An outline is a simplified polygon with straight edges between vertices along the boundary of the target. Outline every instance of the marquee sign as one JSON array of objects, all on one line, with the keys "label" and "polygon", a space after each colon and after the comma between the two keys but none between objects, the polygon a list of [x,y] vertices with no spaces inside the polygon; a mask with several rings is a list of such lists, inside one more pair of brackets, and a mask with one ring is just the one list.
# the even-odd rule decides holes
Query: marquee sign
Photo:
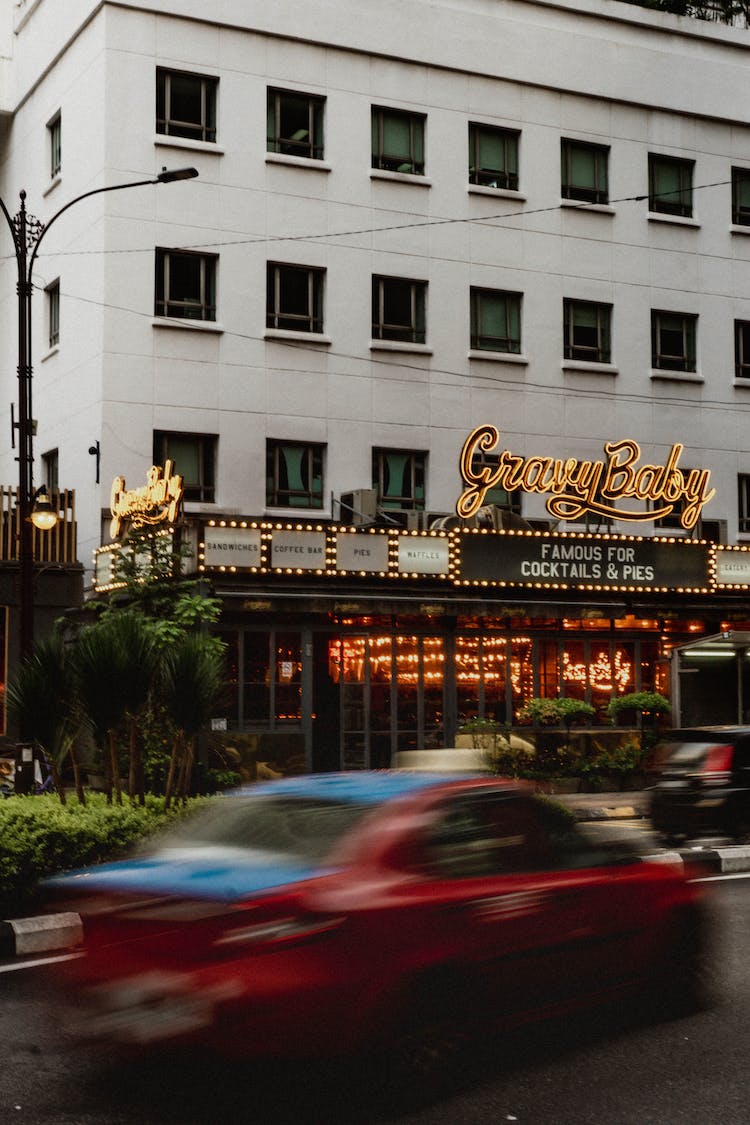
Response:
[{"label": "marquee sign", "polygon": [[460,585],[487,585],[600,590],[708,592],[710,549],[705,541],[545,533],[499,532],[492,533],[469,531],[461,534],[457,544],[460,555],[456,565]]},{"label": "marquee sign", "polygon": [[118,538],[128,525],[136,528],[176,523],[180,514],[184,491],[181,475],[173,473],[173,461],[167,460],[164,467],[153,466],[148,470],[146,486],[138,489],[125,490],[125,478],[119,476],[114,478],[112,485],[110,507],[112,518],[109,531],[114,539]]},{"label": "marquee sign", "polygon": [[[456,503],[456,515],[465,519],[472,517],[484,503],[487,492],[492,488],[548,495],[545,508],[558,520],[579,521],[588,513],[630,522],[649,522],[678,512],[682,526],[688,531],[695,526],[705,505],[715,494],[715,489],[709,487],[710,469],[682,470],[679,463],[684,447],[680,444],[673,444],[664,465],[638,464],[641,454],[640,446],[631,439],[604,443],[606,459],[597,461],[553,458],[544,456],[523,457],[504,449],[497,453],[495,464],[475,466],[475,455],[495,451],[501,435],[494,425],[482,425],[474,429],[464,443],[459,462],[462,479],[466,487]],[[648,501],[651,509],[617,508],[616,501]]]}]

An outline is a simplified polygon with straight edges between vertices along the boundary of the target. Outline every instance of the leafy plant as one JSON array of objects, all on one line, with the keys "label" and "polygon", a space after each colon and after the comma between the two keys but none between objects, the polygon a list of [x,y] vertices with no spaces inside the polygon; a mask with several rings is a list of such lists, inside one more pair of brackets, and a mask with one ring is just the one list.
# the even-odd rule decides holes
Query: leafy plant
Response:
[{"label": "leafy plant", "polygon": [[615,696],[610,700],[607,710],[609,716],[615,721],[622,711],[632,710],[638,715],[640,720],[644,714],[660,715],[670,713],[672,704],[662,695],[655,692],[643,691]]}]

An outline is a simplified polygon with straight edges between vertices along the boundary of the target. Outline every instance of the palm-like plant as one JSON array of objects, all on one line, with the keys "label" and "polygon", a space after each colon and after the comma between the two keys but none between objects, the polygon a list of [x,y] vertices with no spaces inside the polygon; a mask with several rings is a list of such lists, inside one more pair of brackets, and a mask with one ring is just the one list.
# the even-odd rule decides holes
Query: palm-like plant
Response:
[{"label": "palm-like plant", "polygon": [[187,795],[193,763],[195,738],[200,729],[207,723],[224,688],[224,658],[212,637],[194,633],[181,636],[162,656],[159,687],[160,699],[176,730],[173,743],[165,795],[165,807],[169,808],[173,795],[183,798]]},{"label": "palm-like plant", "polygon": [[75,739],[81,724],[76,704],[75,679],[73,665],[69,650],[60,634],[53,633],[35,644],[32,654],[19,665],[8,688],[7,701],[9,710],[16,720],[22,738],[33,742],[47,755],[53,781],[61,801],[65,804],[65,793],[61,778],[61,769],[66,758],[70,756],[73,767],[77,796],[80,803],[85,804],[85,798],[75,748]]},{"label": "palm-like plant", "polygon": [[133,673],[133,661],[127,641],[127,629],[121,629],[119,620],[113,616],[86,628],[78,636],[74,652],[74,661],[77,694],[84,714],[91,728],[94,739],[104,758],[108,801],[111,802],[113,784],[118,803],[122,804],[122,797],[116,748],[116,732],[128,713],[128,700],[126,687]]}]

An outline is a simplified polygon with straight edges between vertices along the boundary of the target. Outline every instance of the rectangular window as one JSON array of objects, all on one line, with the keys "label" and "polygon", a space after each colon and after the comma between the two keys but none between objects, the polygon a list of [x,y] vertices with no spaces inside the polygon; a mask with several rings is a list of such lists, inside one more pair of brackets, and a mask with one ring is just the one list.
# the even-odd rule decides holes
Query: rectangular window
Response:
[{"label": "rectangular window", "polygon": [[372,276],[372,335],[374,340],[388,340],[424,344],[426,337],[426,282],[392,277]]},{"label": "rectangular window", "polygon": [[325,99],[317,96],[269,88],[267,96],[267,151],[319,160],[323,160],[323,116]]},{"label": "rectangular window", "polygon": [[194,252],[156,248],[155,313],[158,316],[206,321],[214,321],[216,317],[215,289],[217,256]]},{"label": "rectangular window", "polygon": [[50,493],[56,492],[59,487],[59,453],[58,449],[54,449],[47,452],[42,455],[42,473],[43,481]]},{"label": "rectangular window", "polygon": [[483,289],[472,287],[470,292],[471,310],[470,320],[471,328],[470,345],[472,349],[498,352],[521,353],[521,294],[496,290]]},{"label": "rectangular window", "polygon": [[656,213],[662,213],[684,217],[692,217],[693,213],[692,186],[694,165],[693,161],[652,154],[648,156],[649,178],[649,211]]},{"label": "rectangular window", "polygon": [[210,435],[160,431],[155,431],[153,437],[153,464],[163,467],[167,459],[173,462],[175,472],[183,477],[184,497],[185,501],[211,503],[215,502],[215,482],[217,437]]},{"label": "rectangular window", "polygon": [[612,305],[564,299],[564,358],[569,359],[581,360],[599,363],[609,363],[611,358],[610,327]]},{"label": "rectangular window", "polygon": [[475,123],[469,123],[469,183],[511,190],[518,190],[518,158],[519,132]]},{"label": "rectangular window", "polygon": [[319,334],[323,329],[323,291],[325,270],[316,268],[268,262],[267,267],[267,302],[266,323],[268,328],[290,330]]},{"label": "rectangular window", "polygon": [[53,179],[61,173],[61,114],[58,113],[50,122],[47,127],[49,143],[50,163],[50,175]]},{"label": "rectangular window", "polygon": [[373,449],[372,460],[372,483],[377,492],[377,503],[379,508],[395,510],[413,510],[422,511],[425,507],[426,453],[391,449]]},{"label": "rectangular window", "polygon": [[[654,520],[654,526],[656,530],[672,532],[673,531],[685,531],[682,521],[682,514],[688,503],[687,498],[681,497],[673,504],[672,510],[669,514]],[[692,471],[690,467],[686,467],[681,465],[680,468],[686,479]]]},{"label": "rectangular window", "polygon": [[[492,487],[485,493],[484,505],[493,505],[520,517],[522,509],[522,489],[516,489],[511,491],[498,487]],[[482,469],[486,468],[493,472],[497,471],[499,463],[499,456],[483,452],[478,452],[473,455],[471,465],[472,475],[478,474]]]},{"label": "rectangular window", "polygon": [[740,378],[750,378],[750,321],[735,320],[735,377]]},{"label": "rectangular window", "polygon": [[270,440],[266,444],[266,504],[270,507],[280,507],[321,509],[323,505],[323,475],[324,445]]},{"label": "rectangular window", "polygon": [[750,169],[733,167],[731,171],[732,179],[732,222],[736,225],[750,225]]},{"label": "rectangular window", "polygon": [[609,147],[566,139],[561,140],[561,194],[564,199],[578,200],[599,204],[607,204],[609,200],[608,189],[608,169]]},{"label": "rectangular window", "polygon": [[216,108],[218,79],[190,73],[157,68],[156,79],[156,133],[208,142],[216,142]]},{"label": "rectangular window", "polygon": [[424,174],[424,138],[426,117],[420,114],[384,108],[372,107],[372,167],[377,169],[422,175]]},{"label": "rectangular window", "polygon": [[739,517],[738,530],[742,533],[746,533],[750,532],[750,474],[738,474],[738,519]]},{"label": "rectangular window", "polygon": [[696,372],[696,331],[697,317],[693,315],[652,310],[651,316],[652,326],[652,365],[653,369]]},{"label": "rectangular window", "polygon": [[59,280],[55,280],[46,288],[48,331],[48,343],[50,348],[54,347],[59,344],[60,328],[60,287]]}]

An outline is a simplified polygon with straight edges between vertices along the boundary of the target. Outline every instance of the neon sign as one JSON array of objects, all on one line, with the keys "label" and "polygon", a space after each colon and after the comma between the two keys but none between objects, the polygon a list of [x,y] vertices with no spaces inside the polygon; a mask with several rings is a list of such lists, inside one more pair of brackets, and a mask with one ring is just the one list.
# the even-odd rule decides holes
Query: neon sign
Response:
[{"label": "neon sign", "polygon": [[148,470],[146,486],[139,489],[126,490],[124,477],[119,476],[113,479],[110,506],[111,515],[110,532],[113,538],[118,538],[126,524],[136,527],[153,526],[163,523],[174,524],[178,519],[184,492],[181,475],[173,473],[173,462],[167,459],[163,468],[154,465]]},{"label": "neon sign", "polygon": [[[501,435],[494,425],[482,425],[474,429],[464,443],[459,462],[460,470],[465,487],[456,504],[456,514],[463,519],[472,517],[484,503],[487,492],[492,488],[549,495],[545,507],[555,518],[578,522],[587,512],[624,521],[649,522],[678,511],[681,525],[688,531],[695,526],[705,505],[715,494],[715,489],[709,487],[710,469],[683,470],[678,466],[684,447],[680,444],[673,444],[664,465],[638,464],[641,454],[640,446],[631,439],[604,443],[605,460],[594,461],[533,456],[527,458],[502,449],[493,465],[474,466],[475,454],[492,452],[498,444]],[[623,510],[615,507],[615,501],[625,499],[648,501],[653,505],[650,510]]]}]

